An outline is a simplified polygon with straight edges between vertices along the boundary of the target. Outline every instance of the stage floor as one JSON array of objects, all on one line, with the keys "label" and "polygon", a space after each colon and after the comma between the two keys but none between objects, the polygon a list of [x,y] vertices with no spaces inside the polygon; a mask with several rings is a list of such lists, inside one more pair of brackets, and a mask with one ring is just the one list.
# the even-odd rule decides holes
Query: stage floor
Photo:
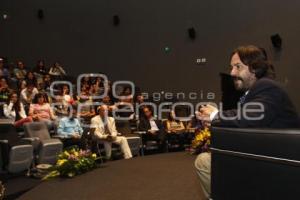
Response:
[{"label": "stage floor", "polygon": [[129,160],[122,160],[105,163],[102,167],[71,179],[63,179],[59,178],[44,182],[26,193],[18,199],[29,200],[39,199],[48,200],[59,199],[70,200],[78,199],[83,200],[87,199],[118,200],[122,199],[131,200],[200,200],[204,198],[194,166],[194,161],[196,157],[183,152],[177,153],[168,153],[134,158]]}]

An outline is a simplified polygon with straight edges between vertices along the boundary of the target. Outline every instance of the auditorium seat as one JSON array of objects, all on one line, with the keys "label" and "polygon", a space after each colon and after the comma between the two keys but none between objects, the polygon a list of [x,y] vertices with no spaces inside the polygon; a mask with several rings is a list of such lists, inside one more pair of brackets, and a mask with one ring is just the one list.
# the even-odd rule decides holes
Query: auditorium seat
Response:
[{"label": "auditorium seat", "polygon": [[47,127],[46,123],[42,122],[33,122],[31,123],[26,123],[24,126],[25,133],[25,137],[29,140],[30,140],[34,148],[34,151],[36,155],[36,162],[40,164],[55,164],[57,159],[57,155],[62,151],[63,146],[62,142],[58,139],[51,138]]},{"label": "auditorium seat", "polygon": [[134,133],[131,125],[131,122],[127,120],[116,120],[116,127],[117,131],[126,137],[133,156],[143,155],[142,146],[142,140],[138,134]]},{"label": "auditorium seat", "polygon": [[212,200],[227,199],[233,200],[238,199],[295,199],[300,196],[299,184],[300,176],[300,130],[285,130],[263,129],[245,129],[223,128],[212,127],[212,183]]},{"label": "auditorium seat", "polygon": [[[27,170],[29,170],[32,163],[33,155],[33,146],[29,144],[22,144],[24,145],[20,145],[12,146],[9,151],[9,157],[7,165],[6,164],[5,168],[9,173],[16,173],[21,172]],[[0,140],[0,144],[7,145],[8,141],[6,140]]]}]

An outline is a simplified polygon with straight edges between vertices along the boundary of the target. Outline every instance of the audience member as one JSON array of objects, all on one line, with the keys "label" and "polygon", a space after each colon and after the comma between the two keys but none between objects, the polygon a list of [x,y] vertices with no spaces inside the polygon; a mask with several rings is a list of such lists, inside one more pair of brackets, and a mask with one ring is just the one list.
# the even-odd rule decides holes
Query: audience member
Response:
[{"label": "audience member", "polygon": [[5,69],[4,63],[4,59],[2,58],[0,58],[0,78],[9,78],[10,76],[9,71],[6,67]]},{"label": "audience member", "polygon": [[35,75],[32,71],[28,71],[26,75],[24,81],[25,79],[26,86],[28,84],[32,84],[36,87],[38,83],[37,80],[36,76]]},{"label": "audience member", "polygon": [[106,105],[102,105],[98,107],[99,115],[96,116],[92,118],[91,123],[91,132],[94,136],[96,140],[103,142],[106,154],[106,158],[107,156],[108,160],[111,156],[111,147],[112,143],[114,143],[119,144],[126,160],[132,157],[131,151],[128,144],[126,137],[122,136],[118,136],[118,133],[116,129],[115,123],[115,119],[111,117],[108,116],[108,108]]},{"label": "audience member", "polygon": [[5,117],[13,120],[16,127],[20,127],[21,126],[25,123],[32,122],[32,118],[31,117],[27,117],[23,104],[20,101],[16,92],[14,92],[9,95],[9,99],[6,104],[5,103],[3,108]]},{"label": "audience member", "polygon": [[35,95],[35,98],[33,102],[30,106],[29,112],[29,116],[31,116],[34,121],[39,121],[46,122],[48,126],[49,129],[52,129],[54,126],[54,121],[56,118],[56,116],[55,116],[52,108],[48,102],[47,98],[48,98],[46,94],[39,93]]},{"label": "audience member", "polygon": [[20,95],[20,99],[23,104],[25,108],[26,113],[28,113],[29,107],[35,97],[36,94],[38,94],[38,91],[36,87],[34,87],[33,83],[28,83],[26,87],[22,90]]},{"label": "audience member", "polygon": [[161,121],[159,120],[155,120],[153,116],[153,112],[150,108],[150,107],[147,106],[143,108],[143,113],[144,111],[145,118],[141,118],[140,122],[139,123],[139,128],[138,126],[139,131],[146,131],[146,133],[147,134],[143,135],[143,142],[145,143],[148,141],[157,141],[160,151],[164,152],[165,150],[166,152],[166,135]]},{"label": "audience member", "polygon": [[8,101],[7,100],[9,99],[9,94],[11,91],[11,90],[8,85],[7,80],[5,78],[1,78],[0,81],[0,103],[4,103]]},{"label": "audience member", "polygon": [[80,148],[84,148],[82,138],[83,130],[79,121],[77,118],[77,108],[74,106],[70,108],[72,108],[73,109],[68,109],[69,113],[70,116],[66,116],[60,119],[57,131],[58,135],[65,137],[65,139],[63,139],[64,147],[66,147],[76,145],[80,147]]},{"label": "audience member", "polygon": [[17,79],[19,83],[20,82],[25,79],[27,72],[27,71],[23,62],[21,61],[17,61],[17,66],[14,70],[14,75]]},{"label": "audience member", "polygon": [[62,77],[66,75],[66,73],[62,66],[59,64],[61,63],[55,62],[51,68],[50,66],[49,75],[51,75],[54,80],[58,80],[62,78]]}]

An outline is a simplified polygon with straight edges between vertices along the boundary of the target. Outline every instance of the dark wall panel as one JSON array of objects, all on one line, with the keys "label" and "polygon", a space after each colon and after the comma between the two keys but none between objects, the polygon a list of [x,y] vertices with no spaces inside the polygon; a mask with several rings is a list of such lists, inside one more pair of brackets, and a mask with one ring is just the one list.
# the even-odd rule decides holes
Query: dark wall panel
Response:
[{"label": "dark wall panel", "polygon": [[[5,12],[9,14],[9,19],[0,21],[0,55],[9,56],[13,61],[19,58],[24,60],[28,66],[34,66],[37,59],[44,57],[49,65],[57,60],[64,64],[68,73],[74,75],[84,72],[104,72],[113,80],[132,80],[145,91],[153,92],[157,91],[184,92],[214,92],[217,96],[216,100],[220,100],[220,78],[219,73],[228,71],[229,57],[231,50],[239,45],[246,44],[255,44],[266,48],[275,65],[278,75],[278,80],[285,86],[298,108],[300,107],[300,95],[297,91],[300,82],[298,77],[300,58],[299,54],[300,34],[300,28],[298,24],[300,2],[291,0],[284,1],[276,0],[257,0],[251,1],[229,0],[225,1],[209,0],[192,0],[188,1],[176,0],[99,0],[79,1],[63,0],[59,1],[41,0],[1,0],[0,5],[1,14]],[[273,52],[269,36],[274,33],[279,33],[283,39],[283,49],[281,53]],[[192,26],[196,29],[197,38],[193,42],[188,38],[187,29]],[[112,25],[112,17],[115,13],[120,16],[120,24],[117,28]],[[45,18],[41,21],[37,19],[37,9],[44,9]],[[196,64],[196,58],[207,58],[207,63],[203,66]],[[170,47],[170,53],[164,53],[164,47]]]}]

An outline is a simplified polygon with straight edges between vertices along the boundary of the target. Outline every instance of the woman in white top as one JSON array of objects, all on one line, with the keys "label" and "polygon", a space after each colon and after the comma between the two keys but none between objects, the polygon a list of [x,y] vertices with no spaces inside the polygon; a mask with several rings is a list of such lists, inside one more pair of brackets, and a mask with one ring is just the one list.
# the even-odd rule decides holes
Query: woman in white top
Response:
[{"label": "woman in white top", "polygon": [[3,109],[5,117],[11,119],[15,122],[14,126],[19,127],[23,125],[23,124],[28,122],[32,122],[32,118],[27,116],[25,112],[23,104],[20,102],[18,96],[16,92],[14,92],[9,95],[9,99],[7,103],[5,105],[4,103]]}]

